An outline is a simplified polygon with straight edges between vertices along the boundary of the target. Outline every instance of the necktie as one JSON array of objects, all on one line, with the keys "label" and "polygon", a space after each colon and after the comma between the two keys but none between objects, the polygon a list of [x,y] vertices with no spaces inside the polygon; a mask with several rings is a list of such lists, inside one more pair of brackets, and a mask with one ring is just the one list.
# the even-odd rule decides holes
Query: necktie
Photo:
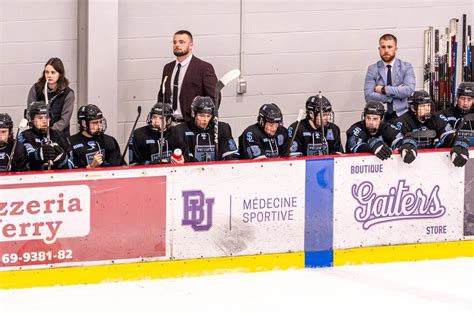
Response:
[{"label": "necktie", "polygon": [[177,69],[176,73],[174,77],[173,88],[173,108],[174,112],[177,108],[178,104],[178,87],[179,77],[181,65],[179,62],[177,65]]},{"label": "necktie", "polygon": [[[387,85],[390,86],[392,85],[392,81],[391,68],[392,67],[391,65],[387,65]],[[393,104],[392,102],[388,102],[387,105],[387,111],[389,114],[393,112]]]}]

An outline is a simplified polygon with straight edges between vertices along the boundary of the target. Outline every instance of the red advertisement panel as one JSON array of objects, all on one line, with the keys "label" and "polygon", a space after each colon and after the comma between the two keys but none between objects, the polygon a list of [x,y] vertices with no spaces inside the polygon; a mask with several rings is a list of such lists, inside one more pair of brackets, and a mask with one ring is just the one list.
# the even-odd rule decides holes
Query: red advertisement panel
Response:
[{"label": "red advertisement panel", "polygon": [[166,176],[152,177],[90,180],[47,183],[0,185],[0,267],[9,267],[63,263],[160,257],[166,255]]}]

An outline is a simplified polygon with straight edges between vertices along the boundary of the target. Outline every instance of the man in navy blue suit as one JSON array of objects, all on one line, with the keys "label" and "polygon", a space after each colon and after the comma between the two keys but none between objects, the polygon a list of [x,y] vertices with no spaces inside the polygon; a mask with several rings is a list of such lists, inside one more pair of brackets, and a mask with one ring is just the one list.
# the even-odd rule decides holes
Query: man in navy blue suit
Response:
[{"label": "man in navy blue suit", "polygon": [[382,59],[368,67],[365,79],[364,90],[365,98],[366,102],[373,101],[379,101],[386,104],[386,108],[385,121],[392,122],[399,116],[408,111],[408,107],[407,98],[414,92],[416,83],[414,71],[411,64],[396,58],[397,46],[397,38],[391,34],[383,34],[379,40],[379,54]]}]

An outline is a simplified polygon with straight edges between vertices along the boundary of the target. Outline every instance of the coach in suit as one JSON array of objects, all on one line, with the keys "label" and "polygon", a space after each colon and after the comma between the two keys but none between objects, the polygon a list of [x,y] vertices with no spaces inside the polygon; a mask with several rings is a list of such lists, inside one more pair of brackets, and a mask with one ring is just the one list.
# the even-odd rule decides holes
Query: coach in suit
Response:
[{"label": "coach in suit", "polygon": [[396,118],[404,113],[408,110],[407,98],[414,92],[416,83],[414,71],[411,64],[396,58],[397,44],[397,38],[391,34],[383,34],[379,40],[379,52],[381,59],[376,63],[369,66],[365,77],[364,92],[366,102],[373,101],[379,101],[386,104],[386,109],[385,120],[392,123]]},{"label": "coach in suit", "polygon": [[191,103],[196,96],[210,96],[215,103],[215,87],[217,82],[217,78],[213,66],[209,63],[204,61],[192,55],[193,43],[193,38],[191,32],[184,30],[180,30],[175,33],[173,39],[173,52],[176,57],[176,60],[165,65],[163,70],[162,81],[160,85],[160,90],[158,94],[158,101],[163,100],[163,94],[162,87],[164,79],[167,75],[168,79],[165,84],[165,102],[173,104],[173,117],[176,122],[187,121],[191,120]]}]

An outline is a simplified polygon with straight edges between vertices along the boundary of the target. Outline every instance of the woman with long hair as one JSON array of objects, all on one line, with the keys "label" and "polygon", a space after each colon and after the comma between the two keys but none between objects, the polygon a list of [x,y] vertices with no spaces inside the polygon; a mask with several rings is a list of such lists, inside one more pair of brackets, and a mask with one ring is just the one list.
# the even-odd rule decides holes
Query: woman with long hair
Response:
[{"label": "woman with long hair", "polygon": [[69,81],[66,77],[63,63],[60,58],[53,57],[49,59],[45,65],[41,76],[35,84],[31,87],[28,95],[27,104],[28,105],[35,101],[46,101],[45,94],[45,86],[47,82],[47,98],[49,103],[50,109],[52,128],[61,131],[66,135],[69,136],[70,119],[73,113],[75,98],[74,92],[69,86]]}]

